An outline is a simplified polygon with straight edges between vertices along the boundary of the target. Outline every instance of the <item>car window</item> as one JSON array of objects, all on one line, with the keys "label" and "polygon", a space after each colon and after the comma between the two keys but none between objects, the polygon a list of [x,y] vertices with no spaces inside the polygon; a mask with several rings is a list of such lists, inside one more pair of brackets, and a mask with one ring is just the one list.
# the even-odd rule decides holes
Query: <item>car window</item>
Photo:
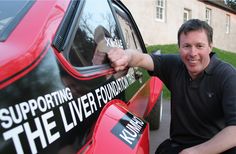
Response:
[{"label": "car window", "polygon": [[78,21],[78,27],[76,30],[76,34],[70,49],[63,53],[66,59],[75,67],[79,67],[99,65],[108,63],[106,54],[110,47],[119,47],[123,48],[123,46],[117,27],[114,17],[108,4],[106,0],[101,0],[97,1],[91,0],[86,0]]},{"label": "car window", "polygon": [[121,26],[122,32],[123,33],[126,44],[127,49],[128,48],[137,49],[140,51],[141,51],[141,47],[136,35],[135,30],[133,27],[132,23],[128,15],[119,7],[115,5],[114,7],[115,7],[116,12],[118,20]]},{"label": "car window", "polygon": [[35,2],[32,0],[28,0],[12,1],[2,0],[4,1],[0,1],[0,41],[4,41],[15,27],[21,19],[33,4]]}]

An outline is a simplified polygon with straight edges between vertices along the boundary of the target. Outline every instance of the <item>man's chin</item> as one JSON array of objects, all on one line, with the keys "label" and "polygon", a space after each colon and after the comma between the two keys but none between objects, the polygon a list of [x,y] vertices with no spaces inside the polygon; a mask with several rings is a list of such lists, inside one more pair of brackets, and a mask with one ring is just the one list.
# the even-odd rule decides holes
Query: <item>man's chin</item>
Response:
[{"label": "man's chin", "polygon": [[201,71],[199,71],[193,70],[195,71],[191,70],[193,71],[188,71],[190,75],[192,78],[193,79],[195,79],[197,77],[201,74]]}]

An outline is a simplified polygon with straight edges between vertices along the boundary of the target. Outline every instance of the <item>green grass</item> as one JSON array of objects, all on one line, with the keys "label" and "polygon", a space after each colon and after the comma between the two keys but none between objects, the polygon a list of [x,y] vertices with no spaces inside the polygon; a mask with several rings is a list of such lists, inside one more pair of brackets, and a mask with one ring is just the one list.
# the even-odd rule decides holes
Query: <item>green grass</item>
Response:
[{"label": "green grass", "polygon": [[[161,53],[164,54],[173,54],[178,53],[178,48],[177,44],[169,44],[167,45],[157,45],[147,46],[147,50],[149,53],[159,50],[161,50]],[[235,67],[236,67],[236,53],[230,52],[231,51],[226,51],[216,48],[214,48],[213,51],[216,52],[218,58],[223,60],[223,61],[227,62],[231,64]],[[164,86],[163,93],[164,99],[170,99],[170,93],[168,89]]]}]

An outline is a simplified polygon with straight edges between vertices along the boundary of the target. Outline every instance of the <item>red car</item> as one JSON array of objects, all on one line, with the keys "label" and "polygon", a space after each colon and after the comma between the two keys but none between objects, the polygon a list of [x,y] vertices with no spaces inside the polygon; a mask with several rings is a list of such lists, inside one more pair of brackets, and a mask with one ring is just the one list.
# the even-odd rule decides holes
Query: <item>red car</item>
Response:
[{"label": "red car", "polygon": [[[128,48],[135,48],[142,52],[146,52],[145,46],[137,27],[129,11],[119,0],[72,0],[55,0],[43,1],[25,0],[23,1],[0,1],[0,103],[0,153],[10,154],[17,153],[67,153],[130,153],[149,153],[149,125],[154,128],[158,128],[160,117],[162,83],[158,78],[150,77],[147,71],[140,68],[130,68],[121,72],[115,72],[109,63],[106,54],[111,47]],[[153,109],[158,110],[150,114]]]}]

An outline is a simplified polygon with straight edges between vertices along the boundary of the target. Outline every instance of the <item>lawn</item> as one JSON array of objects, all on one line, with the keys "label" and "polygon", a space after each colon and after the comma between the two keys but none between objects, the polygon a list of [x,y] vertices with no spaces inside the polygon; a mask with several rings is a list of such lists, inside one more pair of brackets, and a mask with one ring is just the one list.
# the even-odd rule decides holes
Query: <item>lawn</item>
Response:
[{"label": "lawn", "polygon": [[[170,44],[168,45],[158,45],[148,46],[147,49],[149,53],[153,52],[154,51],[161,50],[162,55],[163,54],[178,53],[178,48],[177,44]],[[226,51],[216,48],[214,48],[213,51],[216,52],[218,58],[223,60],[231,64],[235,67],[236,67],[236,53],[230,52],[231,51]],[[165,99],[170,99],[170,93],[168,89],[164,86],[163,95]]]}]

